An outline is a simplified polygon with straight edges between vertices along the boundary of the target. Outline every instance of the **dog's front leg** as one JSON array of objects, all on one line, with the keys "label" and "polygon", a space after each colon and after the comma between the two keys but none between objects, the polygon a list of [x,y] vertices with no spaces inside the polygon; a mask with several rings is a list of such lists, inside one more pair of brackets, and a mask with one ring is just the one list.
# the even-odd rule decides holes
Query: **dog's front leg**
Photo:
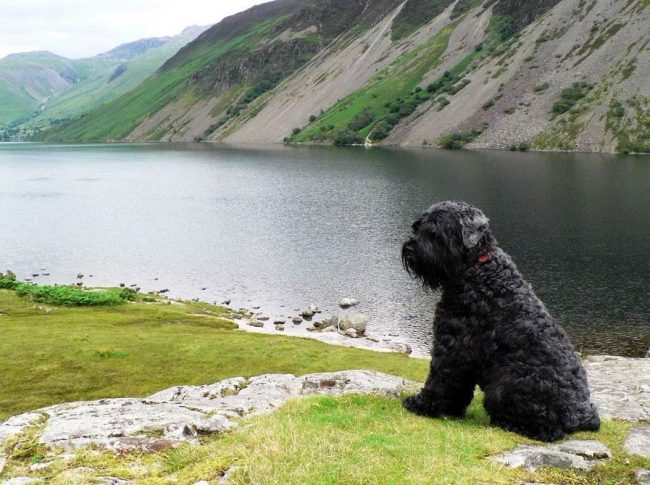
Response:
[{"label": "dog's front leg", "polygon": [[476,383],[472,377],[471,373],[454,359],[450,359],[443,354],[437,357],[434,352],[429,375],[423,388],[419,394],[404,399],[404,407],[415,414],[432,417],[436,417],[442,414],[454,416],[463,416],[466,409],[472,400]]}]

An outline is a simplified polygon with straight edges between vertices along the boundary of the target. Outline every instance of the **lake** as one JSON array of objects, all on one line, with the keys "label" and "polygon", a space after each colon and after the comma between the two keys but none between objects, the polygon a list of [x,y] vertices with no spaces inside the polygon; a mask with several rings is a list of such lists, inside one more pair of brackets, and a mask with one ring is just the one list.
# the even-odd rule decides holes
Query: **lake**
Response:
[{"label": "lake", "polygon": [[342,297],[357,297],[362,303],[355,309],[370,316],[369,334],[380,336],[396,332],[420,351],[428,347],[436,295],[427,293],[401,268],[400,249],[414,219],[435,200],[462,199],[480,207],[491,220],[492,232],[570,335],[578,351],[641,356],[650,346],[650,158],[605,155],[310,147],[228,147],[199,144],[72,145],[0,144],[0,269],[12,269],[23,279],[46,268],[50,275],[34,278],[39,283],[71,283],[80,272],[88,286],[138,284],[145,291],[168,288],[173,296],[219,302],[231,298],[233,307],[257,308],[269,316],[290,315],[314,302],[327,314],[342,313],[337,304]]}]

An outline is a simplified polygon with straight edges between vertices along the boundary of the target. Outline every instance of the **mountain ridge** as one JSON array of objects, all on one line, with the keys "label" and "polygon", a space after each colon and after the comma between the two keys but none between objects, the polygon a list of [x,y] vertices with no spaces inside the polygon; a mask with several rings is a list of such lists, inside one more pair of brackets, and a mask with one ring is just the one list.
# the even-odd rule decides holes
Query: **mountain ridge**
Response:
[{"label": "mountain ridge", "polygon": [[[70,59],[48,51],[36,51],[10,54],[0,60],[0,140],[25,132],[29,133],[49,126],[78,115],[129,90],[139,84],[185,44],[193,39],[208,27],[190,26],[177,36],[145,38],[119,45],[107,51],[88,58]],[[120,77],[119,82],[113,82]]]},{"label": "mountain ridge", "polygon": [[223,20],[191,42],[161,66],[155,75],[124,98],[46,133],[44,139],[74,141],[205,141],[239,143],[328,143],[516,149],[641,152],[650,151],[650,61],[650,3],[646,0],[615,0],[606,4],[592,0],[536,0],[524,3],[511,0],[382,0],[377,2],[330,0],[280,0],[263,4]]}]

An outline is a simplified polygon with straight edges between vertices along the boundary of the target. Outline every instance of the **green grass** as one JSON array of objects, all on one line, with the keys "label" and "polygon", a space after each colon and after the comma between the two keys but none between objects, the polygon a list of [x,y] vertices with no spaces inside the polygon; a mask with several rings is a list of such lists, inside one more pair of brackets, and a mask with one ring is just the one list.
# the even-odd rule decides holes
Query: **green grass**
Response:
[{"label": "green grass", "polygon": [[232,324],[220,317],[230,312],[223,308],[201,303],[167,304],[162,300],[152,304],[141,302],[115,306],[77,308],[56,306],[45,308],[8,290],[0,290],[0,369],[0,419],[21,412],[61,402],[105,397],[144,396],[171,386],[183,384],[204,384],[239,375],[246,377],[271,372],[302,374],[321,371],[365,368],[400,374],[419,380],[425,379],[426,362],[399,355],[387,355],[326,345],[315,341],[284,337],[272,337],[232,331]]},{"label": "green grass", "polygon": [[[70,461],[58,460],[47,469],[31,473],[28,466],[50,458],[37,439],[44,423],[38,422],[5,444],[4,451],[9,458],[3,478],[28,475],[43,478],[50,484],[95,483],[101,475],[133,480],[135,484],[192,484],[199,480],[217,480],[233,465],[239,466],[230,483],[299,484],[496,483],[543,482],[574,484],[609,483],[633,483],[633,470],[650,466],[650,461],[625,455],[622,445],[631,425],[606,420],[600,433],[579,433],[573,438],[598,439],[611,448],[614,458],[589,472],[571,472],[549,469],[533,473],[503,468],[486,457],[533,441],[491,426],[482,405],[482,395],[478,391],[465,419],[427,419],[406,412],[398,400],[373,396],[315,397],[291,401],[274,414],[246,419],[246,427],[223,436],[202,437],[199,444],[182,446],[157,454],[126,453],[118,455],[80,449]],[[0,420],[10,415],[54,403],[103,397],[142,396],[173,385],[210,383],[227,377],[275,372],[300,374],[356,368],[374,369],[422,381],[429,363],[397,354],[384,354],[327,345],[318,342],[287,337],[249,334],[232,330],[232,324],[222,318],[230,310],[202,303],[130,303],[115,307],[51,307],[50,312],[9,290],[0,290],[0,367]]]}]

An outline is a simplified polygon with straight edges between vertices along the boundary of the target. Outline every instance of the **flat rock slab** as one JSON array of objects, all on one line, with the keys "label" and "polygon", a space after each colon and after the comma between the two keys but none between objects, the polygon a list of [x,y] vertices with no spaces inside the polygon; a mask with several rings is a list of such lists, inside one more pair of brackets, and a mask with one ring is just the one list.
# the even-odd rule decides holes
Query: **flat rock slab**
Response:
[{"label": "flat rock slab", "polygon": [[633,421],[645,421],[650,420],[650,359],[642,358],[629,358],[609,356],[596,356],[585,359],[584,366],[587,372],[593,402],[597,405],[601,418],[615,418]]},{"label": "flat rock slab", "polygon": [[514,450],[497,455],[490,458],[511,468],[522,467],[529,471],[534,471],[542,467],[551,467],[565,469],[574,469],[587,470],[611,457],[611,452],[604,444],[593,440],[573,440],[562,443],[544,446],[535,446],[521,445]]},{"label": "flat rock slab", "polygon": [[635,475],[636,480],[638,485],[650,485],[650,470],[646,470],[642,469],[643,470],[638,470]]},{"label": "flat rock slab", "polygon": [[650,458],[650,426],[646,427],[634,429],[624,443],[625,448],[628,453],[640,456],[646,458]]},{"label": "flat rock slab", "polygon": [[106,399],[95,401],[70,403],[52,406],[11,418],[0,424],[0,448],[6,439],[19,433],[31,424],[45,420],[39,443],[52,447],[59,447],[68,450],[91,445],[110,450],[136,449],[146,451],[159,451],[183,442],[194,442],[199,435],[223,433],[238,426],[233,418],[262,414],[271,412],[292,398],[311,395],[375,394],[387,397],[397,397],[403,392],[416,389],[419,385],[399,377],[376,372],[358,370],[315,374],[299,377],[289,374],[270,374],[247,379],[240,377],[225,380],[211,385],[174,387],[155,394],[145,399]]}]

